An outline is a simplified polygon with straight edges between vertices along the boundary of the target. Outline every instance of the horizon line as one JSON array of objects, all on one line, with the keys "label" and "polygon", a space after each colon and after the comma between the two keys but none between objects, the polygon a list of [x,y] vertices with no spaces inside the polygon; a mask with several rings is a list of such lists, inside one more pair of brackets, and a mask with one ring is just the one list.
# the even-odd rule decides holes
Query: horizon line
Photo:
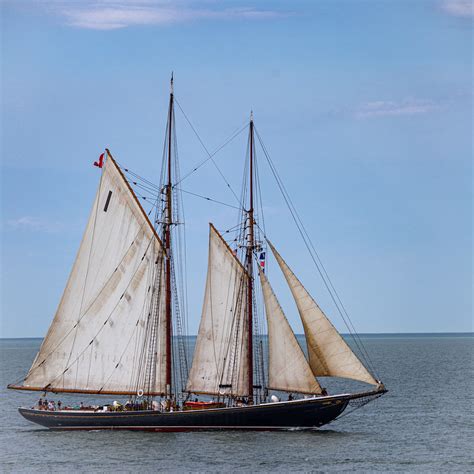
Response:
[{"label": "horizon line", "polygon": [[[458,335],[469,335],[474,336],[474,331],[457,331],[449,332],[438,331],[434,332],[375,332],[365,333],[363,332],[355,334],[355,336],[415,336],[419,335],[436,336],[441,336],[445,335],[449,336]],[[44,336],[17,336],[13,337],[0,337],[0,340],[32,339],[44,339]],[[354,337],[354,334],[348,333],[339,333],[343,336],[347,336]],[[185,337],[197,337],[198,334],[191,334],[189,335],[185,335]],[[304,333],[295,333],[295,336],[304,336]],[[260,336],[267,336],[267,334],[263,334]]]}]

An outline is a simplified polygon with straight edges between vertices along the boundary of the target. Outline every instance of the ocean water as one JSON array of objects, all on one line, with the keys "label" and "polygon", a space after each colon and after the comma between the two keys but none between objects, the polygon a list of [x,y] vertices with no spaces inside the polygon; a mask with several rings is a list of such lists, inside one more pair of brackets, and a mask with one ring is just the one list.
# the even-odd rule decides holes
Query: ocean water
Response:
[{"label": "ocean water", "polygon": [[[409,335],[387,336],[363,336],[364,344],[368,350],[380,376],[390,391],[385,396],[319,430],[278,432],[224,432],[156,433],[91,431],[87,432],[51,432],[24,420],[17,412],[18,405],[32,406],[40,394],[7,390],[6,385],[17,380],[26,373],[40,344],[40,339],[0,340],[1,381],[0,471],[5,472],[183,472],[189,471],[276,472],[380,471],[393,472],[474,472],[473,366],[474,340],[473,335]],[[79,396],[61,396],[63,402],[81,400]]]}]

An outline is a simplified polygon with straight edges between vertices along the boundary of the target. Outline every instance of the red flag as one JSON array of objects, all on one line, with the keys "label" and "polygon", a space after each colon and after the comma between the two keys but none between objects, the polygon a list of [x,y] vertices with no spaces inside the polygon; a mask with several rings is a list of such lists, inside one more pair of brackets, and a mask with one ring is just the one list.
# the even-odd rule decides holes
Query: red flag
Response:
[{"label": "red flag", "polygon": [[101,168],[103,167],[104,153],[102,153],[99,158],[99,159],[98,163],[96,160],[93,164],[94,164],[94,166]]}]

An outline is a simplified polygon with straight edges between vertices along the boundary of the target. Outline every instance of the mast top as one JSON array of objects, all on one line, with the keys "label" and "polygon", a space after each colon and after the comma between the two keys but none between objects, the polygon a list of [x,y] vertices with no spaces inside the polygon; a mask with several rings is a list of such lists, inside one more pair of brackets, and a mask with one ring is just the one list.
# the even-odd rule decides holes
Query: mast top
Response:
[{"label": "mast top", "polygon": [[250,115],[250,122],[253,122],[253,110],[251,110]]},{"label": "mast top", "polygon": [[174,75],[173,70],[171,74],[170,85],[170,93],[173,94],[174,92],[174,84],[173,86],[174,79]]}]

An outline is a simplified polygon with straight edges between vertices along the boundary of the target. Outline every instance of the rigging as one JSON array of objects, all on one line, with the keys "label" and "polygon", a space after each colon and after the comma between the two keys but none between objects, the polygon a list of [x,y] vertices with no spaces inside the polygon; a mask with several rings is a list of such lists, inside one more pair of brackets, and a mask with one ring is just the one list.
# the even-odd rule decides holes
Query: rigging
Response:
[{"label": "rigging", "polygon": [[361,356],[369,367],[374,375],[377,375],[369,355],[361,339],[356,331],[350,318],[336,291],[328,274],[317,252],[295,207],[269,154],[268,153],[261,137],[257,130],[255,130],[260,144],[276,182],[298,230],[309,253],[311,258],[317,269],[330,296],[350,334],[352,336]]}]

